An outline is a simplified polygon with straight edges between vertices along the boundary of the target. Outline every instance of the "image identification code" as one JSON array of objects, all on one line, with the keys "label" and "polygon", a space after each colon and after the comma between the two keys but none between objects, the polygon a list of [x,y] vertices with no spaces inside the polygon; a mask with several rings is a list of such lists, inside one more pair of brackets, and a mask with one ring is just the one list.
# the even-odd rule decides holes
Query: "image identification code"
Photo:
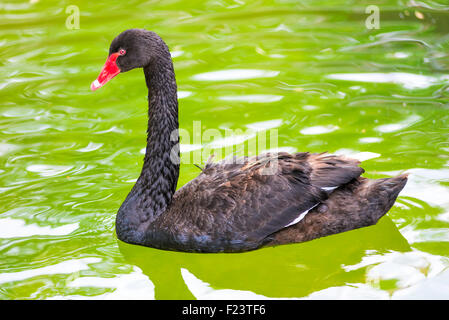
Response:
[{"label": "image identification code", "polygon": [[206,315],[212,318],[217,314],[236,315],[264,315],[266,311],[265,309],[265,305],[261,304],[227,304],[225,308],[214,306],[197,306],[190,304],[182,308],[182,315]]}]

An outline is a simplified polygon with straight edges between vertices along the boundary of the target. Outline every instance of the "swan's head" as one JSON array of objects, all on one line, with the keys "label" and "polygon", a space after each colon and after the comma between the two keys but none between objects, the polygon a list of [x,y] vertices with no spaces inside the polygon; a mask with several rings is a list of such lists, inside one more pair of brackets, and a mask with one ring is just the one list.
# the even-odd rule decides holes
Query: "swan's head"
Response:
[{"label": "swan's head", "polygon": [[98,77],[91,85],[91,90],[96,90],[120,73],[126,72],[136,68],[142,68],[148,65],[156,56],[160,56],[165,50],[166,46],[162,39],[154,32],[143,29],[128,29],[119,34],[111,43],[109,50],[109,55]]}]

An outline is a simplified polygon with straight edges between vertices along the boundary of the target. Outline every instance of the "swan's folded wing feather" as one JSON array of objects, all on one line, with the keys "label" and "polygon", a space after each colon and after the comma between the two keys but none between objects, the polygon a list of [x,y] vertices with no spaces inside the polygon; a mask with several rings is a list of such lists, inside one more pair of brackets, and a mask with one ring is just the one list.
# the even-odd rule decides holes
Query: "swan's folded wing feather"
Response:
[{"label": "swan's folded wing feather", "polygon": [[[358,162],[339,157],[320,154],[298,153],[294,154],[278,153],[242,159],[240,163],[230,162],[209,163],[198,177],[187,184],[175,194],[173,210],[169,210],[171,214],[176,215],[177,227],[198,236],[207,233],[212,239],[220,239],[239,240],[257,243],[263,241],[266,237],[291,223],[302,213],[328,198],[328,193],[323,188],[326,174],[331,184],[343,184],[359,176],[364,171],[357,166]],[[317,179],[316,186],[313,179]]]}]

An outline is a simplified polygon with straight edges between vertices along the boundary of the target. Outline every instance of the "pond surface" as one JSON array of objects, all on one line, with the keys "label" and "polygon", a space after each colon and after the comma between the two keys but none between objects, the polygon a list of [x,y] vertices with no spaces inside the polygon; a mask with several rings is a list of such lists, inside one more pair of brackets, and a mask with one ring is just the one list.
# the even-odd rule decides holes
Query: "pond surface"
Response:
[{"label": "pond surface", "polygon": [[[379,25],[366,9],[373,1],[264,1],[225,0],[203,1],[75,1],[80,14],[78,27],[69,1],[5,1],[0,4],[0,97],[0,299],[102,299],[125,298],[140,299],[267,298],[376,299],[449,298],[449,8],[445,0],[375,1],[379,9]],[[142,70],[122,74],[93,94],[89,88],[107,57],[110,41],[120,32],[133,26],[159,32],[171,49],[178,81],[181,129],[192,133],[195,126],[222,131],[231,130],[244,133],[210,141],[181,140],[182,160],[179,188],[200,173],[190,157],[207,147],[219,153],[232,145],[238,154],[251,137],[244,134],[249,127],[260,131],[277,129],[277,148],[289,151],[332,152],[362,157],[367,178],[390,177],[407,171],[410,179],[393,208],[377,225],[300,244],[287,245],[239,254],[191,254],[163,251],[125,244],[116,239],[114,227],[116,212],[140,173],[145,145],[147,117],[147,94]]]}]

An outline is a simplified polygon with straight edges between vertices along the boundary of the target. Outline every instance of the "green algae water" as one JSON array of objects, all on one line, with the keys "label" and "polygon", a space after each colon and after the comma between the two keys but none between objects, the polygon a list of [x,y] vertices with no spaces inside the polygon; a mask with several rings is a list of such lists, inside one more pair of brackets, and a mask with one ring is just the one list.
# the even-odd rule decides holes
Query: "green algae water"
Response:
[{"label": "green algae water", "polygon": [[[449,299],[449,7],[444,0],[392,0],[368,1],[219,0],[203,1],[79,1],[5,0],[0,5],[0,276],[0,299],[254,299],[277,298],[320,299]],[[111,39],[127,28],[145,28],[157,32],[170,47],[177,76],[181,129],[191,134],[195,128],[246,132],[248,128],[277,131],[277,148],[286,151],[329,152],[363,157],[364,177],[381,178],[409,172],[409,181],[393,208],[376,225],[307,242],[236,254],[187,254],[129,245],[116,240],[114,225],[115,214],[140,173],[146,140],[147,94],[142,69],[121,74],[94,94],[89,88],[106,59]],[[218,153],[231,146],[240,151],[250,137],[239,135],[207,141],[182,140],[179,188],[200,173],[191,157],[208,146]]]}]

